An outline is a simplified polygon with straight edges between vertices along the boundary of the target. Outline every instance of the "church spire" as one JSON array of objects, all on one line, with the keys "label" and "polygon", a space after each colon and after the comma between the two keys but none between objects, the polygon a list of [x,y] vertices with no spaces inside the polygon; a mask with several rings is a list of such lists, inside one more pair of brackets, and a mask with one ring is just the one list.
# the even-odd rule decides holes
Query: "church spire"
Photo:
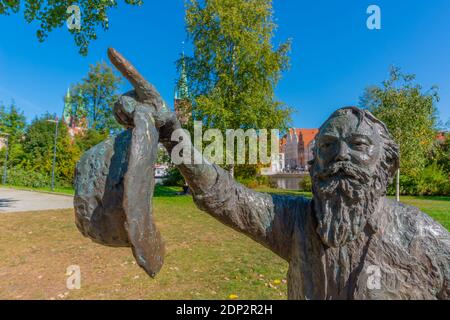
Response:
[{"label": "church spire", "polygon": [[175,92],[174,107],[176,114],[182,125],[187,125],[192,117],[192,113],[191,98],[188,87],[188,78],[187,74],[186,61],[184,49],[184,41],[183,46],[181,62],[180,67],[180,74],[175,88]]},{"label": "church spire", "polygon": [[190,96],[189,94],[188,83],[188,78],[187,76],[186,65],[184,47],[184,42],[183,40],[182,45],[183,45],[181,63],[180,77],[177,84],[175,92],[175,99],[178,100],[188,100]]},{"label": "church spire", "polygon": [[64,120],[66,124],[70,125],[71,121],[72,109],[72,105],[70,89],[69,87],[67,90],[67,93],[64,99],[64,103],[63,122]]}]

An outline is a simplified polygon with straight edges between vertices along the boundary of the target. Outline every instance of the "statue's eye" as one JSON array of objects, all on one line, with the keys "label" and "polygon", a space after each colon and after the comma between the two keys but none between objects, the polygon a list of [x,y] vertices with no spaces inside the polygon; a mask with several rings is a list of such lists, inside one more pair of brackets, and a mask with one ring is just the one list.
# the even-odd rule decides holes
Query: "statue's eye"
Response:
[{"label": "statue's eye", "polygon": [[330,142],[323,142],[321,145],[322,148],[328,148],[333,144]]},{"label": "statue's eye", "polygon": [[333,147],[338,141],[337,137],[326,135],[321,137],[320,137],[317,142],[320,149],[328,149]]},{"label": "statue's eye", "polygon": [[366,140],[362,139],[356,139],[351,142],[352,146],[361,148],[364,147],[368,146],[369,144]]}]

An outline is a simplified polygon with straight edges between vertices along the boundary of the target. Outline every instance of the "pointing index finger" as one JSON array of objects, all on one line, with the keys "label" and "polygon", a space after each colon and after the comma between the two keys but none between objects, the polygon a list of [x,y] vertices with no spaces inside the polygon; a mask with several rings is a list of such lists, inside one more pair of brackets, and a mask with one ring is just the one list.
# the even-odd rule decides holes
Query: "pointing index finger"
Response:
[{"label": "pointing index finger", "polygon": [[160,109],[161,105],[163,105],[163,102],[159,94],[153,86],[147,81],[144,78],[129,61],[126,60],[119,52],[112,48],[108,48],[108,56],[113,65],[118,69],[121,73],[133,86],[139,98],[143,102],[151,101],[156,104],[157,109]]}]

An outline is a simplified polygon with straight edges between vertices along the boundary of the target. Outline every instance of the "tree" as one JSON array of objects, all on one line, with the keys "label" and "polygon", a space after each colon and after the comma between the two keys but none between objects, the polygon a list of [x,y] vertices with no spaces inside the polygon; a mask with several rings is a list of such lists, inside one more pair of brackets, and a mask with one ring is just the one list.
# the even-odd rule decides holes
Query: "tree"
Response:
[{"label": "tree", "polygon": [[381,86],[374,86],[366,88],[364,93],[360,100],[360,105],[367,108],[377,117],[386,124],[395,141],[400,145],[400,168],[403,175],[416,176],[424,169],[427,164],[428,158],[433,148],[437,133],[436,128],[437,121],[435,104],[439,99],[437,87],[432,87],[429,91],[424,92],[421,85],[415,83],[415,75],[407,74],[403,74],[399,68],[392,67],[390,71],[390,78],[383,82]]},{"label": "tree", "polygon": [[[78,0],[52,1],[30,0],[0,0],[0,14],[8,15],[12,13],[18,13],[22,7],[24,10],[24,17],[27,23],[31,23],[35,21],[39,23],[39,28],[36,34],[39,41],[43,42],[51,31],[56,28],[62,27],[73,14],[68,8],[72,5],[77,5],[80,10],[80,29],[73,28],[68,31],[73,35],[76,44],[79,48],[81,54],[86,56],[90,41],[97,38],[96,30],[99,26],[104,30],[109,29],[107,12],[111,8],[116,8],[119,2],[115,0]],[[144,1],[138,0],[125,0],[124,2],[131,5],[142,5]]]},{"label": "tree", "polygon": [[105,132],[121,130],[121,126],[115,120],[113,112],[113,105],[117,97],[116,92],[121,81],[120,77],[116,76],[111,67],[103,62],[91,65],[88,73],[81,83],[75,84],[72,88],[71,103],[74,104],[74,109],[77,110],[77,117],[87,116],[88,128]]},{"label": "tree", "polygon": [[157,160],[156,161],[157,164],[165,165],[169,165],[171,163],[171,159],[167,151],[163,146],[162,144],[158,144]]},{"label": "tree", "polygon": [[[9,166],[13,166],[18,165],[21,161],[23,157],[23,151],[21,141],[25,132],[26,122],[25,116],[15,104],[13,100],[10,106],[8,111],[3,103],[0,104],[0,133],[8,135],[8,160]],[[7,150],[3,149],[0,154],[0,161],[2,166],[5,158],[5,154],[4,154]]]},{"label": "tree", "polygon": [[282,103],[275,100],[274,90],[282,74],[288,67],[289,61],[290,41],[283,43],[276,49],[271,43],[276,26],[273,20],[272,0],[192,0],[186,3],[186,24],[188,35],[193,43],[194,51],[192,57],[182,57],[178,62],[179,70],[185,67],[189,82],[189,88],[194,119],[203,121],[205,127],[220,129],[223,133],[227,129],[282,129],[286,127],[290,119],[291,110]]},{"label": "tree", "polygon": [[432,160],[434,163],[435,161],[437,165],[441,167],[444,172],[450,177],[450,133],[446,132],[447,133],[442,133],[442,138],[436,140],[436,146],[434,149]]},{"label": "tree", "polygon": [[7,111],[4,104],[0,104],[0,132],[9,134],[9,138],[10,142],[16,142],[20,140],[23,136],[26,124],[26,120],[24,115],[22,111],[16,106],[14,100]]},{"label": "tree", "polygon": [[[55,128],[54,120],[55,116],[47,113],[38,118],[34,119],[27,129],[23,145],[26,156],[23,167],[27,170],[40,172],[50,177],[52,168]],[[71,184],[73,177],[75,165],[80,156],[80,151],[76,144],[72,143],[67,127],[62,120],[59,120],[57,145],[56,152],[56,163],[55,174],[58,180],[66,184]]]},{"label": "tree", "polygon": [[81,152],[84,152],[98,144],[107,138],[107,133],[102,133],[94,129],[88,129],[87,131],[82,134],[76,135],[75,138],[75,142]]}]

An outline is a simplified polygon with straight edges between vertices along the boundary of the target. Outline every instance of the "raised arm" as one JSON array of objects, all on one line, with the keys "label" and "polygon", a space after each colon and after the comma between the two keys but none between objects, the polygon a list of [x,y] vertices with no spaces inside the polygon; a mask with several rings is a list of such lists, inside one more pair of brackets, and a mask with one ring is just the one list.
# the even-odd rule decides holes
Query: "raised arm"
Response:
[{"label": "raised arm", "polygon": [[[223,223],[247,235],[256,241],[270,249],[284,259],[289,261],[293,231],[295,227],[297,215],[305,212],[309,201],[300,197],[278,196],[255,192],[238,183],[222,168],[203,159],[202,164],[185,163],[178,165],[179,169],[192,191],[194,200],[197,206]],[[176,130],[182,128],[174,113],[170,111],[156,89],[141,76],[137,70],[114,49],[109,49],[108,54],[111,61],[116,67],[130,82],[136,90],[121,96],[115,107],[116,117],[120,123],[126,126],[132,126],[132,115],[137,105],[145,104],[155,121],[155,126],[159,129],[160,141],[170,154],[178,142],[171,140],[172,133]],[[199,152],[188,142],[193,154]]]}]

